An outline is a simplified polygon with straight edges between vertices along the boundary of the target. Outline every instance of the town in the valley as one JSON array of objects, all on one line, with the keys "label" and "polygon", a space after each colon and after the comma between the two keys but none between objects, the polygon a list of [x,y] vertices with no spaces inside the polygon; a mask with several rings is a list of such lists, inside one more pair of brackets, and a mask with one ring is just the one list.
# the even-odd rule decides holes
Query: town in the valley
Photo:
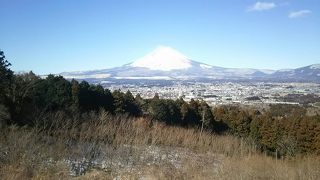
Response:
[{"label": "town in the valley", "polygon": [[273,104],[297,104],[315,106],[320,106],[320,84],[314,83],[296,83],[291,82],[287,83],[263,82],[234,82],[230,81],[218,82],[202,82],[190,81],[186,82],[182,81],[164,81],[166,82],[158,81],[149,82],[147,81],[141,81],[137,82],[129,82],[125,83],[109,82],[102,82],[102,85],[112,91],[116,90],[120,90],[124,92],[129,91],[134,95],[140,94],[141,97],[146,98],[153,98],[156,92],[160,98],[169,99],[173,99],[182,98],[187,101],[194,99],[202,99],[212,106],[224,104],[241,104],[250,105]]}]

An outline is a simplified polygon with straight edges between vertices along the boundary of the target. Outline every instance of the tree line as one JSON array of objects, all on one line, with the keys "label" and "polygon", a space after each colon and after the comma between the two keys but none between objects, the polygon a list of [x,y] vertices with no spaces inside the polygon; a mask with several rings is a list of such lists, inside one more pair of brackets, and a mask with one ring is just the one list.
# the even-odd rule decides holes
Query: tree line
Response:
[{"label": "tree line", "polygon": [[257,148],[265,152],[274,154],[276,152],[278,156],[293,156],[297,154],[304,154],[313,153],[320,154],[320,115],[308,116],[306,108],[302,106],[294,105],[271,105],[269,109],[262,113],[256,109],[252,108],[242,108],[238,106],[219,106],[214,109],[214,113],[216,121],[222,121],[227,124],[230,132],[240,137],[252,139],[257,146]]}]

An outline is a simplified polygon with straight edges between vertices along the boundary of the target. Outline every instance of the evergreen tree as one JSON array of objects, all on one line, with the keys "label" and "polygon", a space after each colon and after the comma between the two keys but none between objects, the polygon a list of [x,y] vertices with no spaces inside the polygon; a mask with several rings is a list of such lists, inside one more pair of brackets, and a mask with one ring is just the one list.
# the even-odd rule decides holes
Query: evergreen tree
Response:
[{"label": "evergreen tree", "polygon": [[189,112],[187,118],[188,124],[192,126],[197,125],[197,126],[201,125],[202,113],[200,113],[201,109],[200,110],[200,105],[198,100],[191,99],[191,101],[189,103]]},{"label": "evergreen tree", "polygon": [[0,50],[0,103],[4,103],[4,102],[8,95],[9,91],[9,87],[10,87],[13,75],[13,73],[10,69],[11,64],[7,61],[5,57],[4,52]]},{"label": "evergreen tree", "polygon": [[148,107],[148,103],[147,100],[143,99],[140,94],[137,94],[135,98],[135,100],[138,106],[141,111],[142,114],[147,114]]},{"label": "evergreen tree", "polygon": [[202,115],[201,123],[203,123],[204,127],[208,129],[213,129],[215,122],[213,114],[211,110],[211,108],[206,102],[202,100],[200,104],[200,112]]},{"label": "evergreen tree", "polygon": [[124,99],[124,95],[120,90],[116,90],[112,93],[113,99],[114,97],[114,101],[115,113],[118,114],[125,114],[126,112],[125,104]]},{"label": "evergreen tree", "polygon": [[13,74],[13,73],[10,69],[11,64],[7,61],[5,57],[4,52],[0,50],[0,128],[8,122],[10,118],[10,114],[8,108],[8,97],[9,89],[11,85]]},{"label": "evergreen tree", "polygon": [[181,106],[180,110],[181,116],[181,125],[186,126],[189,124],[189,112],[190,114],[189,110],[189,106],[185,101]]},{"label": "evergreen tree", "polygon": [[141,114],[141,110],[138,105],[135,99],[130,91],[128,91],[125,93],[124,93],[119,90],[117,90],[112,93],[114,100],[115,113],[118,114],[126,114],[126,113],[130,115],[137,116]]},{"label": "evergreen tree", "polygon": [[6,122],[4,121],[8,121],[10,117],[8,110],[8,103],[10,87],[12,82],[13,73],[10,69],[11,64],[7,61],[3,51],[0,50],[0,122],[0,126],[2,126],[1,124],[5,124]]},{"label": "evergreen tree", "polygon": [[134,97],[130,91],[129,90],[125,93],[124,97],[125,105],[125,111],[127,112],[131,115],[137,116],[141,114],[141,111]]},{"label": "evergreen tree", "polygon": [[12,123],[17,123],[21,125],[29,124],[30,125],[35,117],[37,112],[38,111],[37,106],[34,100],[36,95],[36,87],[40,81],[40,80],[41,79],[32,72],[16,75],[13,78],[12,84],[10,88],[9,108],[11,117]]},{"label": "evergreen tree", "polygon": [[79,99],[80,89],[78,81],[77,81],[73,79],[72,78],[71,85],[72,101],[73,101],[72,106],[73,110],[79,110]]},{"label": "evergreen tree", "polygon": [[104,91],[103,100],[103,106],[106,110],[110,112],[114,112],[114,99],[112,95],[112,94],[109,89],[105,89]]},{"label": "evergreen tree", "polygon": [[81,112],[84,112],[92,110],[92,109],[91,105],[92,106],[90,101],[91,101],[90,95],[88,94],[90,94],[89,90],[90,86],[86,81],[82,81],[79,85],[79,92],[78,96],[79,106]]},{"label": "evergreen tree", "polygon": [[167,122],[169,121],[170,115],[170,110],[169,110],[167,105],[166,105],[165,101],[157,98],[153,98],[149,104],[148,113],[151,117],[151,118],[162,121]]}]

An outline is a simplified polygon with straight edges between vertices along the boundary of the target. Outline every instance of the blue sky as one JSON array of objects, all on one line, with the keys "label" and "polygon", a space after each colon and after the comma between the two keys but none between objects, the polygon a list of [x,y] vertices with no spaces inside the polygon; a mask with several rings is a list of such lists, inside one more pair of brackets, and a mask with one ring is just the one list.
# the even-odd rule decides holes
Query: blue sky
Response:
[{"label": "blue sky", "polygon": [[212,65],[227,67],[245,67],[271,69],[294,68],[320,62],[320,0],[272,0],[268,1],[242,0],[125,0],[12,0],[0,0],[0,15],[1,19],[0,38],[0,47],[5,53],[8,60],[13,64],[12,69],[16,71],[25,70],[32,70],[39,74],[56,73],[66,71],[101,69],[123,65],[143,56],[160,45],[173,47],[192,59]]}]

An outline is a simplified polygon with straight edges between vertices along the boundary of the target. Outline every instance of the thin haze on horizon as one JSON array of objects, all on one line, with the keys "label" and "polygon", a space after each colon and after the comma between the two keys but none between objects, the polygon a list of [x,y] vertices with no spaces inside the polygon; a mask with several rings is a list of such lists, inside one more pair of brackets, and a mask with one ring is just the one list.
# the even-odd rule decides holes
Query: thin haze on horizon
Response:
[{"label": "thin haze on horizon", "polygon": [[131,1],[105,0],[72,0],[68,1],[62,0],[51,1],[35,0],[1,0],[1,9],[0,48],[12,64],[12,69],[16,71],[25,71],[32,70],[38,74],[58,73],[66,71],[73,71],[101,69],[119,66],[129,63],[145,55],[160,45],[169,46],[179,51],[191,59],[215,66],[234,68],[282,69],[295,68],[320,63],[320,0],[314,0],[244,0],[240,1],[230,0],[167,0],[151,1],[137,0]]}]

